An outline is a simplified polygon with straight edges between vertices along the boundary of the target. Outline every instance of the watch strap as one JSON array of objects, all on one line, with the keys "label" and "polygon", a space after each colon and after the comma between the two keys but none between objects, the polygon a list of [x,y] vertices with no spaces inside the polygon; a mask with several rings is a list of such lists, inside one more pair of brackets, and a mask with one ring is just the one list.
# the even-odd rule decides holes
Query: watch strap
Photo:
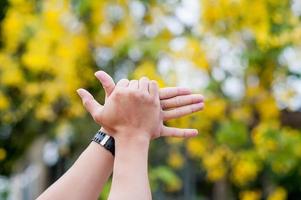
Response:
[{"label": "watch strap", "polygon": [[112,153],[113,157],[115,154],[115,142],[114,138],[103,132],[99,130],[95,135],[92,140],[93,141],[99,144]]}]

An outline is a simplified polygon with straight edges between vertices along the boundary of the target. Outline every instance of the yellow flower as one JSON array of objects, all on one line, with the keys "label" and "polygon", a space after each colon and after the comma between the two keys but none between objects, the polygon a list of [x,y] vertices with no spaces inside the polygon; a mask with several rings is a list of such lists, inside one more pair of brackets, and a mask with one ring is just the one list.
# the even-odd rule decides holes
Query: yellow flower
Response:
[{"label": "yellow flower", "polygon": [[8,99],[4,94],[0,92],[0,110],[4,110],[8,108],[10,104]]},{"label": "yellow flower", "polygon": [[225,110],[227,105],[225,101],[221,99],[213,99],[215,100],[207,101],[206,102],[206,107],[203,112],[205,116],[212,120],[220,119],[223,118],[224,114],[225,114]]},{"label": "yellow flower", "polygon": [[168,160],[168,162],[170,166],[176,169],[180,169],[183,165],[184,161],[182,156],[177,152],[173,152],[169,155]]},{"label": "yellow flower", "polygon": [[205,145],[206,145],[204,141],[203,143],[200,139],[196,138],[192,138],[188,140],[186,146],[187,146],[187,150],[189,154],[193,157],[197,157],[197,158],[203,155],[205,151],[206,147]]},{"label": "yellow flower", "polygon": [[5,159],[7,154],[5,149],[1,148],[0,149],[0,161],[4,160]]},{"label": "yellow flower", "polygon": [[233,181],[237,184],[242,186],[246,184],[251,181],[255,180],[259,171],[259,167],[257,163],[252,161],[246,160],[241,159],[234,163],[232,174]]},{"label": "yellow flower", "polygon": [[168,143],[172,145],[182,144],[184,139],[179,137],[180,138],[174,137],[168,137],[164,139],[168,142],[166,143]]},{"label": "yellow flower", "polygon": [[203,157],[203,164],[207,172],[207,176],[208,180],[213,181],[217,181],[221,179],[225,176],[226,172],[226,167],[224,163],[224,153],[221,149],[217,149],[210,153],[206,153]]},{"label": "yellow flower", "polygon": [[142,77],[142,76],[146,76],[153,80],[156,80],[158,83],[160,87],[164,87],[165,84],[161,76],[157,73],[155,65],[152,62],[146,61],[142,63],[141,63],[134,72],[133,75],[135,79],[138,79]]},{"label": "yellow flower", "polygon": [[2,24],[3,30],[3,37],[6,42],[6,48],[11,51],[14,51],[18,46],[23,34],[24,23],[23,20],[19,20],[23,17],[22,16],[18,11],[12,10],[8,10],[7,15]]},{"label": "yellow flower", "polygon": [[258,174],[262,168],[261,160],[259,158],[256,151],[252,150],[248,150],[248,151],[237,152],[235,156],[235,157],[232,158],[231,163],[232,167],[231,178],[235,184],[239,186],[243,186],[247,184],[252,181],[256,180]]},{"label": "yellow flower", "polygon": [[188,59],[194,62],[196,66],[201,68],[205,70],[208,70],[209,68],[209,64],[206,57],[205,51],[202,49],[200,40],[189,38],[188,40],[187,38],[186,45],[179,51],[177,51],[173,53],[176,58]]},{"label": "yellow flower", "polygon": [[49,121],[53,121],[55,118],[55,114],[50,106],[44,105],[42,105],[38,107],[37,106],[35,114],[37,118],[37,119],[42,120]]},{"label": "yellow flower", "polygon": [[24,90],[26,94],[26,95],[31,96],[35,96],[41,92],[41,85],[40,87],[39,83],[28,83],[27,85],[26,83]]},{"label": "yellow flower", "polygon": [[244,191],[240,192],[239,196],[240,198],[240,200],[260,200],[261,198],[261,192],[257,190],[246,190],[248,191]]},{"label": "yellow flower", "polygon": [[247,123],[248,122],[252,119],[252,111],[250,106],[241,106],[233,110],[233,112],[231,114],[232,118],[237,121],[243,121]]},{"label": "yellow flower", "polygon": [[270,97],[267,97],[257,103],[257,105],[256,105],[262,119],[263,120],[269,120],[278,119],[279,115],[279,110],[276,103],[274,98]]},{"label": "yellow flower", "polygon": [[285,189],[286,188],[281,187],[277,187],[271,194],[270,193],[267,199],[268,200],[283,200],[287,199],[287,193]]},{"label": "yellow flower", "polygon": [[9,68],[7,68],[3,71],[2,72],[1,76],[2,82],[4,85],[9,86],[20,87],[23,83],[24,80],[23,75],[20,69],[15,66],[9,66]]}]

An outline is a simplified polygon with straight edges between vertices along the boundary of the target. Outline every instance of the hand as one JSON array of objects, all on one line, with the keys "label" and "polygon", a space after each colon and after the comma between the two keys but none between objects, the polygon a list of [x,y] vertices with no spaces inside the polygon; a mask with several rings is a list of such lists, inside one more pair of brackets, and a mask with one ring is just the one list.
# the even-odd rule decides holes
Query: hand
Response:
[{"label": "hand", "polygon": [[[204,105],[202,95],[196,94],[191,94],[190,90],[186,88],[172,87],[160,89],[159,94],[161,101],[160,101],[163,111],[163,120],[166,121],[171,119],[175,119],[198,111],[202,109]],[[192,129],[182,129],[164,126],[161,130],[160,136],[165,136],[188,137],[197,135],[197,131]],[[95,73],[95,74],[102,84],[106,93],[106,98],[109,97],[115,88],[115,84],[112,78],[108,74],[103,71],[99,71]],[[98,108],[99,104],[93,97],[89,92],[83,89],[79,89],[78,92],[82,99],[83,103],[90,114],[92,114],[92,111]],[[109,132],[102,128],[104,132]],[[120,80],[124,82],[124,79]]]},{"label": "hand", "polygon": [[150,81],[146,78],[143,78],[138,81],[136,80],[129,81],[125,79],[119,82],[112,93],[108,98],[104,106],[100,106],[97,110],[94,110],[92,115],[97,123],[101,125],[116,139],[122,136],[126,136],[126,138],[133,136],[133,132],[140,133],[134,137],[147,136],[147,140],[155,137],[159,134],[162,123],[161,106],[160,107],[158,87],[155,81]]}]

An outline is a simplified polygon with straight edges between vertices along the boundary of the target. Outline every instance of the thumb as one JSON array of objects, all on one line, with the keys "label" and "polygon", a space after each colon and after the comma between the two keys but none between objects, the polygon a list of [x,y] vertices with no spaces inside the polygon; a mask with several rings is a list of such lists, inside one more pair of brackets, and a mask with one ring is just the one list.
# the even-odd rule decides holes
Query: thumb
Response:
[{"label": "thumb", "polygon": [[110,96],[110,95],[113,91],[115,87],[115,84],[111,76],[105,72],[103,71],[98,71],[94,74],[101,83],[105,91],[106,95],[106,97]]},{"label": "thumb", "polygon": [[100,124],[102,121],[102,114],[103,106],[97,102],[94,98],[87,90],[83,89],[78,89],[77,92],[80,97],[81,97],[82,101],[83,104],[85,108],[90,114],[93,117],[94,121]]}]

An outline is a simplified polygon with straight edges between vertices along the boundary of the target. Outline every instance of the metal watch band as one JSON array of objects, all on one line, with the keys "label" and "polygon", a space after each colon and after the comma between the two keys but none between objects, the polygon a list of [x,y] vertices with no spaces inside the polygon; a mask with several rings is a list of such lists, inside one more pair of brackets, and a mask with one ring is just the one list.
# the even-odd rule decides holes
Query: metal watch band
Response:
[{"label": "metal watch band", "polygon": [[99,144],[112,153],[113,157],[115,154],[115,142],[114,138],[99,130],[95,135],[93,139],[91,140]]}]

